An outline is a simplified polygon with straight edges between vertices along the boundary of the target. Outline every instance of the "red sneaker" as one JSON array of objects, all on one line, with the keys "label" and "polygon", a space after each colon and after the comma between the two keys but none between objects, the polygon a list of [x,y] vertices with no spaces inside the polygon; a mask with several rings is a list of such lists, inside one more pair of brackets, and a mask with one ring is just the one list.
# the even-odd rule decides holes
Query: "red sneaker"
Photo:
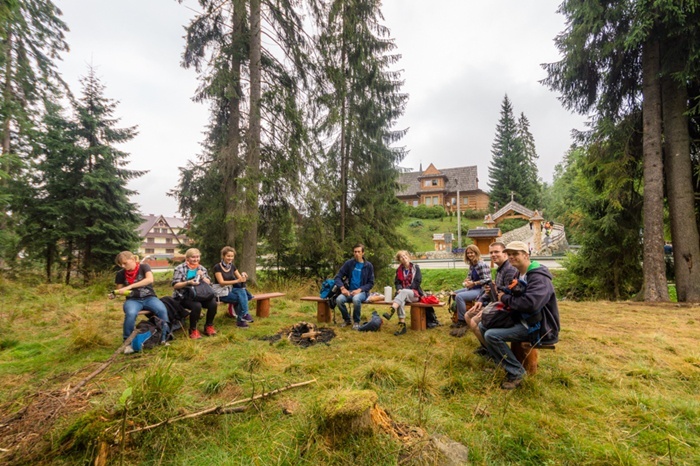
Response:
[{"label": "red sneaker", "polygon": [[236,318],[235,310],[234,309],[234,305],[231,303],[228,304],[228,308],[227,315],[231,318]]},{"label": "red sneaker", "polygon": [[192,329],[189,334],[190,339],[201,339],[202,337],[199,331],[195,328],[196,329]]},{"label": "red sneaker", "polygon": [[204,335],[209,336],[213,336],[217,334],[217,332],[213,326],[214,325],[206,325],[204,331]]}]

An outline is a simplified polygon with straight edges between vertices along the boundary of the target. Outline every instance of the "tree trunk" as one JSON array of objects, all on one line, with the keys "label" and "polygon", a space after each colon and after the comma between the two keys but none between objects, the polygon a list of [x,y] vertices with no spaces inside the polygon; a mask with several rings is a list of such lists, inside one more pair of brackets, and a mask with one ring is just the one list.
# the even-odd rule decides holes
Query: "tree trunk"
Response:
[{"label": "tree trunk", "polygon": [[660,63],[658,40],[651,38],[644,43],[642,55],[643,119],[643,168],[644,190],[643,202],[644,226],[643,264],[644,278],[644,301],[668,301],[669,297],[665,273],[665,264],[663,254],[663,171],[661,144],[661,95],[659,79]]},{"label": "tree trunk", "polygon": [[69,286],[70,282],[71,272],[73,260],[73,244],[72,240],[68,242],[67,249],[66,271],[65,284]]},{"label": "tree trunk", "polygon": [[245,3],[241,0],[232,0],[233,13],[232,20],[232,31],[231,35],[234,46],[230,66],[231,79],[230,86],[228,132],[227,141],[220,158],[224,188],[224,202],[226,229],[226,243],[234,248],[237,235],[237,204],[239,200],[238,193],[239,188],[237,180],[239,172],[240,121],[240,107],[241,87],[240,83],[241,71],[241,47],[238,43],[241,39],[244,28],[245,14]]},{"label": "tree trunk", "polygon": [[[688,95],[685,83],[680,84],[667,74],[661,81],[664,131],[666,187],[671,220],[676,288],[679,302],[700,302],[700,240],[695,215],[688,123],[685,113],[688,109]],[[665,55],[670,62],[669,74],[683,69],[684,65],[676,54],[670,53]],[[699,261],[698,266],[693,265],[695,261]]]},{"label": "tree trunk", "polygon": [[250,104],[246,183],[247,191],[245,198],[245,228],[241,233],[243,237],[243,253],[240,267],[247,272],[250,280],[255,284],[258,231],[258,206],[260,177],[261,111],[260,107],[261,93],[261,21],[260,0],[250,0]]},{"label": "tree trunk", "polygon": [[341,170],[340,177],[341,200],[340,211],[340,240],[341,244],[344,242],[346,230],[347,200],[348,156],[347,158],[346,147],[348,143],[346,138],[347,102],[347,59],[345,23],[346,23],[346,6],[343,6],[344,12],[342,19],[343,23],[342,31],[341,60],[342,73],[341,110],[340,159]]}]

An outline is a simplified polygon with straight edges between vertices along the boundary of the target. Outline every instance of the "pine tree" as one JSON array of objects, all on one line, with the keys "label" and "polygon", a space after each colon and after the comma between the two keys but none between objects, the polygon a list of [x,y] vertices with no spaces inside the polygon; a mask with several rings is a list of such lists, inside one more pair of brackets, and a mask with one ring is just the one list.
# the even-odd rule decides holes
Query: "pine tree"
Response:
[{"label": "pine tree", "polygon": [[1,143],[0,158],[0,261],[5,257],[14,258],[18,238],[15,232],[16,225],[22,225],[21,212],[14,210],[10,216],[13,195],[22,195],[11,191],[10,186],[22,187],[22,183],[10,183],[25,176],[29,162],[27,158],[33,142],[31,136],[33,128],[41,118],[41,100],[60,79],[54,65],[61,52],[69,50],[63,35],[68,28],[60,18],[61,13],[51,0],[13,0],[0,2],[0,100],[0,139]]},{"label": "pine tree", "polygon": [[[296,4],[271,0],[263,3],[245,0],[230,0],[223,2],[203,0],[201,4],[204,10],[187,28],[187,42],[183,62],[183,67],[192,67],[200,73],[202,82],[196,96],[197,100],[211,102],[212,116],[204,151],[199,157],[199,165],[206,165],[207,171],[191,165],[183,171],[179,186],[175,193],[180,198],[181,213],[191,218],[193,228],[189,233],[205,255],[204,260],[211,261],[218,258],[203,241],[217,239],[212,245],[230,244],[238,249],[239,267],[255,279],[260,204],[280,194],[272,188],[276,180],[285,179],[283,197],[291,197],[301,188],[300,177],[305,162],[302,153],[305,137],[298,100],[306,64],[303,52],[304,44],[300,17],[295,10]],[[259,25],[265,19],[265,27],[293,64],[288,67],[261,46]],[[222,188],[218,193],[207,184],[218,181]],[[250,83],[248,97],[242,84],[246,77]]]},{"label": "pine tree", "polygon": [[514,116],[512,105],[507,95],[503,99],[501,107],[501,115],[496,128],[496,133],[492,147],[492,159],[489,169],[490,202],[492,207],[497,203],[501,208],[513,198],[516,202],[528,206],[533,189],[529,183],[531,170],[530,163],[524,152],[523,144],[518,134],[518,126]]},{"label": "pine tree", "polygon": [[538,171],[537,162],[538,158],[534,138],[530,131],[530,123],[524,113],[521,113],[517,123],[517,135],[521,145],[526,163],[522,168],[525,172],[523,188],[525,201],[525,205],[530,206],[537,209],[541,209],[541,184],[538,175]]},{"label": "pine tree", "polygon": [[321,59],[317,99],[322,115],[319,125],[319,133],[323,140],[325,162],[315,177],[326,182],[326,192],[331,201],[326,207],[338,226],[337,237],[346,252],[355,242],[363,242],[375,256],[370,258],[379,269],[389,261],[390,249],[402,244],[401,238],[396,232],[395,227],[401,214],[400,204],[395,196],[398,176],[397,165],[405,155],[404,148],[391,146],[402,138],[406,131],[393,129],[396,120],[404,111],[407,95],[401,92],[401,74],[390,69],[401,57],[393,51],[396,47],[388,29],[381,22],[380,2],[376,0],[336,0],[321,5],[315,12],[319,30],[318,49]]},{"label": "pine tree", "polygon": [[[645,275],[645,300],[668,300],[663,257],[663,201],[662,150],[666,152],[666,168],[668,199],[671,210],[678,293],[679,299],[700,301],[700,268],[689,266],[689,262],[700,256],[700,246],[695,209],[691,200],[693,188],[691,175],[690,144],[683,129],[689,126],[686,114],[688,107],[688,84],[697,82],[698,70],[696,56],[700,46],[698,22],[698,2],[622,2],[570,0],[563,2],[560,11],[567,16],[568,28],[555,39],[564,57],[560,62],[546,65],[549,76],[544,82],[552,88],[561,91],[563,101],[568,107],[583,113],[594,112],[595,118],[608,118],[617,121],[639,110],[639,101],[644,105],[645,159],[644,271]],[[681,250],[676,255],[676,245]]]},{"label": "pine tree", "polygon": [[90,68],[87,75],[81,79],[82,94],[75,106],[77,121],[76,135],[78,139],[79,153],[75,168],[81,172],[80,190],[73,202],[77,216],[72,242],[80,260],[80,268],[86,281],[96,272],[110,267],[116,254],[121,251],[134,249],[140,241],[136,229],[141,221],[137,206],[129,201],[129,196],[135,193],[126,187],[128,181],[143,174],[142,172],[125,169],[127,154],[117,149],[115,145],[132,139],[136,134],[136,127],[117,128],[119,119],[115,117],[117,102],[104,97],[105,88],[96,75],[94,69]]}]

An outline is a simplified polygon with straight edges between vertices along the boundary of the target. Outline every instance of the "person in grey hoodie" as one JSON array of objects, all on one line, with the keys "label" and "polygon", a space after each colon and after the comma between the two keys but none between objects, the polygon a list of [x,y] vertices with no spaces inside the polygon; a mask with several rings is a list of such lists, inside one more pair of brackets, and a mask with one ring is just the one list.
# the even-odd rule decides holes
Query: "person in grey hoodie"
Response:
[{"label": "person in grey hoodie", "polygon": [[523,241],[510,242],[506,247],[509,262],[519,271],[518,284],[511,290],[499,290],[498,299],[513,315],[514,325],[508,328],[500,328],[486,329],[480,324],[489,354],[497,364],[502,365],[506,373],[506,379],[500,386],[504,389],[513,389],[520,385],[526,372],[522,365],[516,358],[507,343],[513,341],[530,342],[534,345],[541,344],[553,344],[557,342],[560,326],[558,306],[552,282],[552,276],[547,267],[530,260],[528,247]]}]

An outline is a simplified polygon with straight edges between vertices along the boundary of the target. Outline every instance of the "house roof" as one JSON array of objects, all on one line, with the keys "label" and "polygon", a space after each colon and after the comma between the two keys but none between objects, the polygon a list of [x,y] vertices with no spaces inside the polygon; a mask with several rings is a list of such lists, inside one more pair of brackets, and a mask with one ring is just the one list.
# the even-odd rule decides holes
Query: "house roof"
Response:
[{"label": "house roof", "polygon": [[398,182],[400,186],[397,196],[412,196],[417,195],[421,190],[420,179],[430,177],[444,177],[446,180],[445,187],[445,191],[449,192],[464,191],[479,191],[478,184],[477,166],[460,167],[440,169],[436,169],[433,164],[431,164],[425,171],[405,172],[400,174]]},{"label": "house roof", "polygon": [[511,210],[515,212],[523,215],[529,218],[533,217],[534,211],[531,210],[514,201],[511,201],[491,216],[495,222]]},{"label": "house roof", "polygon": [[143,221],[138,228],[138,232],[141,237],[146,237],[147,234],[160,219],[163,219],[168,226],[171,230],[176,229],[180,229],[185,228],[186,224],[184,220],[176,217],[167,217],[160,215],[156,215],[150,214],[148,215],[142,215]]},{"label": "house roof", "polygon": [[500,228],[477,228],[475,229],[469,229],[467,233],[467,237],[472,238],[490,238],[497,237],[501,236]]}]

